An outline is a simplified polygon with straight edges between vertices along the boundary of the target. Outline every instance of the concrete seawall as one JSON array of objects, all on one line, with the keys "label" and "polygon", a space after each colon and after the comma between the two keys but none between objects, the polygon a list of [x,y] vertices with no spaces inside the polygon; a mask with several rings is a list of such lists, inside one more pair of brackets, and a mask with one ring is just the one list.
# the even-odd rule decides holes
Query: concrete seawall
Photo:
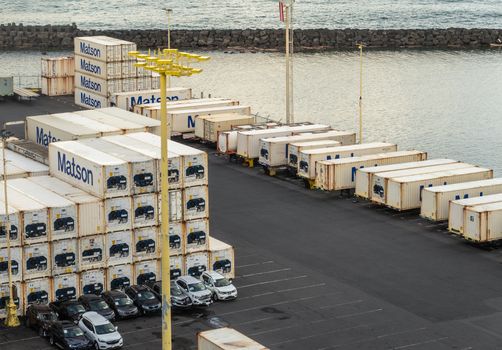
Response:
[{"label": "concrete seawall", "polygon": [[[386,30],[351,29],[311,29],[305,30],[299,29],[295,31],[295,50],[304,52],[354,49],[356,42],[362,41],[370,48],[396,49],[401,48],[447,49],[472,49],[487,48],[491,44],[502,38],[502,29],[472,29],[450,28],[448,29],[408,29]],[[107,35],[135,42],[141,47],[163,47],[167,45],[167,38],[166,31],[157,29],[147,30],[79,30],[76,25],[50,26],[27,26],[20,24],[1,24],[0,29],[0,50],[34,49],[39,50],[73,50],[73,37],[88,35]],[[216,50],[231,50],[282,51],[284,44],[284,31],[276,29],[231,29],[227,30],[217,29],[209,30],[173,30],[171,35],[172,46],[185,49]]]}]

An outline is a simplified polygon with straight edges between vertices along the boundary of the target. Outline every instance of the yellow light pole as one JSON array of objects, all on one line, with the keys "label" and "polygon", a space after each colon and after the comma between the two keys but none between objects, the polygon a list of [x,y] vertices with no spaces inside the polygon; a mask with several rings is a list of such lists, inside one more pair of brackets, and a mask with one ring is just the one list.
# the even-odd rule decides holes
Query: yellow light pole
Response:
[{"label": "yellow light pole", "polygon": [[11,227],[8,202],[7,187],[7,174],[6,165],[7,165],[5,149],[7,140],[13,134],[6,130],[7,126],[14,125],[23,124],[24,120],[19,122],[8,122],[3,124],[3,128],[1,131],[2,144],[3,178],[3,182],[4,200],[6,220],[6,225],[5,229],[7,241],[8,262],[7,266],[8,272],[9,298],[8,304],[6,306],[6,318],[4,324],[8,327],[18,327],[20,324],[17,314],[17,308],[14,301],[14,290],[12,278],[12,268],[11,245]]},{"label": "yellow light pole", "polygon": [[364,43],[360,42],[356,44],[360,51],[360,83],[359,110],[359,144],[363,143],[363,117],[362,113],[363,105],[363,49],[366,45]]},{"label": "yellow light pole", "polygon": [[[167,8],[162,9],[166,12],[167,16],[167,29],[168,49],[171,49],[171,39],[170,18],[173,11],[172,9],[168,8]],[[166,81],[166,85],[169,89],[171,86],[170,82],[170,78],[168,75]]]},{"label": "yellow light pole", "polygon": [[288,124],[294,122],[294,110],[293,87],[293,57],[294,36],[292,27],[293,7],[295,0],[280,0],[284,6],[285,14],[284,12],[285,26],[285,45],[286,67],[286,121]]},{"label": "yellow light pole", "polygon": [[153,53],[143,54],[137,51],[128,52],[130,56],[134,57],[139,61],[135,65],[151,71],[159,73],[160,77],[161,103],[161,214],[161,256],[162,306],[162,350],[172,350],[172,344],[171,313],[170,304],[170,259],[169,236],[169,199],[168,168],[168,140],[170,137],[170,123],[167,117],[167,104],[166,83],[167,77],[172,77],[190,76],[195,74],[202,73],[202,69],[189,67],[191,62],[200,62],[209,60],[209,56],[202,56],[178,51],[177,49],[164,49]]}]

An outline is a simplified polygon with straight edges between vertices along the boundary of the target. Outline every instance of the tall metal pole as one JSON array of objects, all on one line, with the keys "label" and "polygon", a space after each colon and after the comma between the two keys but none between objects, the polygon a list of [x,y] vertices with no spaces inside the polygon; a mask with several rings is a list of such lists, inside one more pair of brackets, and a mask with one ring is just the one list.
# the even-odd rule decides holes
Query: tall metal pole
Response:
[{"label": "tall metal pole", "polygon": [[293,17],[293,2],[291,2],[290,7],[289,15],[290,19],[290,60],[290,102],[290,122],[294,124],[294,81],[293,77],[294,69],[293,70],[294,62],[293,58],[294,56],[294,40]]},{"label": "tall metal pole", "polygon": [[8,269],[9,299],[7,307],[7,315],[5,323],[6,327],[16,327],[20,325],[19,320],[17,316],[17,309],[14,300],[14,290],[12,278],[12,272],[11,241],[11,226],[9,212],[8,208],[7,183],[6,156],[5,151],[6,138],[5,131],[6,133],[5,126],[3,131],[2,129],[2,147],[3,169],[3,179],[4,201],[6,218],[6,226],[5,230],[7,239],[8,261],[7,269]]},{"label": "tall metal pole", "polygon": [[287,2],[284,7],[285,7],[285,17],[286,23],[285,36],[285,40],[286,48],[285,46],[286,54],[286,121],[288,124],[291,123],[290,94],[290,19],[289,12],[290,8]]},{"label": "tall metal pole", "polygon": [[[164,11],[166,12],[167,16],[167,33],[168,45],[168,49],[171,49],[171,34],[170,21],[171,17],[172,9],[168,8],[165,8]],[[169,88],[171,87],[170,81],[171,81],[170,77],[168,74],[166,77],[166,87]]]},{"label": "tall metal pole", "polygon": [[360,86],[359,107],[359,144],[363,143],[363,117],[362,113],[363,105],[363,50],[364,44],[359,42],[358,46],[360,51]]},{"label": "tall metal pole", "polygon": [[161,104],[161,243],[162,251],[161,249],[162,307],[162,350],[171,350],[172,348],[171,308],[170,303],[170,258],[169,235],[169,206],[168,159],[168,146],[169,124],[167,118],[167,110],[166,73],[161,71],[160,76]]}]

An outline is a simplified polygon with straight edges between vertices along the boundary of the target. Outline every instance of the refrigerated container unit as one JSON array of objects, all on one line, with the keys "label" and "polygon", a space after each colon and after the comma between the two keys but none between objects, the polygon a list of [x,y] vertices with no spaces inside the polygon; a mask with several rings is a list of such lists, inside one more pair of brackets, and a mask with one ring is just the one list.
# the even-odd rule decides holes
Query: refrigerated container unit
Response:
[{"label": "refrigerated container unit", "polygon": [[184,221],[206,218],[210,216],[209,215],[208,186],[197,186],[195,187],[188,187],[183,190],[183,217]]},{"label": "refrigerated container unit", "polygon": [[474,165],[458,162],[451,163],[422,167],[400,170],[380,172],[373,174],[370,185],[370,198],[374,203],[385,204],[387,199],[388,185],[389,179],[395,177],[403,177],[421,174],[435,173],[450,170],[474,167]]},{"label": "refrigerated container unit", "polygon": [[78,274],[72,273],[74,274],[68,274],[55,276],[51,279],[52,285],[52,298],[54,301],[65,300],[77,299],[80,295],[79,284],[79,278]]},{"label": "refrigerated container unit", "polygon": [[77,111],[73,113],[83,117],[99,123],[107,125],[112,126],[121,130],[121,133],[140,132],[147,132],[150,130],[143,124],[133,122],[123,118],[113,116],[113,115],[106,113],[107,108],[103,109],[97,110],[91,110]]},{"label": "refrigerated container unit", "polygon": [[[159,191],[161,187],[161,172],[162,166],[161,151],[161,147],[152,147],[152,145],[144,142],[135,138],[129,137],[126,135],[115,135],[117,136],[102,137],[107,141],[114,143],[120,146],[128,148],[152,158],[156,161],[156,178],[157,182],[156,187]],[[181,188],[181,157],[178,155],[168,151],[168,180],[170,189],[174,189]]]},{"label": "refrigerated container unit", "polygon": [[[24,315],[23,287],[21,282],[13,282],[12,286],[14,291],[14,303],[16,306],[16,313],[18,317]],[[10,299],[10,287],[9,283],[0,284],[0,319],[6,318],[6,308],[7,304]]]},{"label": "refrigerated container unit", "polygon": [[389,179],[388,184],[388,191],[386,205],[399,211],[420,208],[422,197],[422,189],[430,187],[472,181],[490,179],[493,177],[493,170],[479,167],[473,167],[428,174],[414,175],[406,177],[394,178]]},{"label": "refrigerated container unit", "polygon": [[132,197],[133,203],[133,223],[132,221],[133,228],[137,228],[151,226],[155,226],[159,224],[158,213],[158,195],[155,193],[147,193],[149,194],[136,195]]},{"label": "refrigerated container unit", "polygon": [[430,220],[437,221],[442,221],[448,219],[450,201],[454,200],[465,199],[471,197],[478,197],[491,194],[502,193],[502,178],[495,178],[493,179],[485,180],[446,185],[447,186],[437,186],[429,188],[424,188],[422,193],[421,216]]},{"label": "refrigerated container unit", "polygon": [[315,186],[326,191],[334,191],[351,189],[355,189],[356,172],[360,169],[367,167],[373,167],[381,165],[385,165],[408,162],[421,161],[427,159],[427,153],[420,151],[399,151],[395,152],[381,153],[368,155],[322,161],[316,162],[316,175]]},{"label": "refrigerated container unit", "polygon": [[410,169],[419,168],[423,168],[431,166],[441,165],[454,163],[458,163],[458,161],[447,159],[432,159],[416,162],[410,162],[388,165],[373,167],[368,167],[360,169],[356,172],[356,180],[355,195],[362,198],[371,199],[371,192],[372,194],[371,185],[373,176],[377,173]]},{"label": "refrigerated container unit", "polygon": [[184,264],[185,270],[184,275],[188,275],[197,278],[199,278],[202,273],[209,270],[209,255],[207,251],[205,252],[198,252],[185,255],[185,260]]},{"label": "refrigerated container unit", "polygon": [[132,230],[132,222],[134,219],[134,213],[132,205],[132,197],[128,196],[124,197],[120,197],[110,198],[105,201],[105,221],[106,225],[105,230],[106,232],[110,232],[128,230]]},{"label": "refrigerated container unit", "polygon": [[24,302],[23,302],[25,309],[32,304],[47,304],[53,301],[52,297],[51,288],[51,283],[50,278],[46,277],[42,278],[30,280],[23,283],[23,296]]},{"label": "refrigerated container unit", "polygon": [[198,350],[233,350],[235,347],[235,343],[241,350],[269,350],[268,348],[260,344],[248,337],[231,328],[226,327],[222,328],[214,329],[198,333],[197,338]]},{"label": "refrigerated container unit", "polygon": [[49,241],[55,240],[73,238],[77,238],[78,219],[77,212],[77,208],[74,202],[68,200],[54,192],[27,179],[15,179],[8,182],[8,187],[13,189],[42,204],[48,208],[48,224]]},{"label": "refrigerated container unit", "polygon": [[105,36],[85,36],[83,37],[75,37],[74,42],[75,54],[106,62],[113,62],[130,61],[135,59],[127,55],[127,52],[136,50],[136,44],[132,42],[129,42]]},{"label": "refrigerated container unit", "polygon": [[241,131],[237,133],[237,149],[236,151],[237,155],[246,159],[258,159],[260,155],[260,140],[266,138],[289,136],[300,133],[304,133],[318,131],[329,131],[331,126],[320,124],[308,124],[310,125],[290,126],[280,126],[276,128],[259,130]]},{"label": "refrigerated container unit", "polygon": [[[185,224],[181,222],[170,222],[169,227],[169,242],[170,252],[169,250],[171,256],[176,255],[180,255],[184,253],[186,244],[185,235]],[[161,236],[159,236],[159,245],[161,241]]]},{"label": "refrigerated container unit", "polygon": [[77,141],[84,145],[119,159],[127,163],[129,168],[130,178],[126,179],[130,186],[130,195],[155,192],[157,191],[157,177],[156,161],[152,158],[128,148],[116,144],[108,141],[102,138],[97,139],[88,139]]},{"label": "refrigerated container unit", "polygon": [[25,280],[46,277],[50,277],[52,267],[50,263],[51,258],[49,250],[49,243],[39,243],[37,244],[23,246],[23,279]]},{"label": "refrigerated container unit", "polygon": [[52,175],[75,186],[100,198],[107,198],[125,196],[130,195],[130,170],[127,162],[101,151],[92,148],[76,141],[65,141],[49,144],[49,158],[51,175]]},{"label": "refrigerated container unit", "polygon": [[160,279],[160,264],[158,260],[147,260],[143,261],[134,263],[134,284],[141,285],[147,282],[154,282]]},{"label": "refrigerated container unit", "polygon": [[[7,175],[8,179],[13,178],[18,178],[17,173],[9,174],[11,167],[14,167],[20,169],[26,173],[25,177],[31,177],[49,175],[49,167],[45,164],[43,164],[35,160],[29,158],[22,154],[20,154],[11,150],[5,150],[6,159],[8,163],[7,168]],[[3,159],[1,153],[0,154],[0,159]]]},{"label": "refrigerated container unit", "polygon": [[133,264],[126,264],[124,265],[120,265],[112,266],[108,267],[106,272],[107,290],[115,290],[117,289],[122,290],[129,286],[133,284],[134,280],[133,279]]},{"label": "refrigerated container unit", "polygon": [[502,193],[500,194],[484,195],[481,197],[473,197],[465,199],[454,200],[450,201],[449,205],[448,226],[448,231],[458,234],[462,234],[464,227],[464,214],[465,208],[470,207],[494,203],[502,202]]},{"label": "refrigerated container unit", "polygon": [[[160,103],[160,89],[153,89],[149,90],[116,93],[111,96],[111,104],[121,109],[128,111],[132,111],[135,105],[151,104],[156,103]],[[190,99],[191,98],[192,92],[190,88],[169,88],[166,89],[168,101],[174,101]]]},{"label": "refrigerated container unit", "polygon": [[74,92],[75,97],[74,101],[75,105],[89,109],[98,109],[112,106],[110,100],[108,97],[97,94],[88,90],[76,88]]},{"label": "refrigerated container unit", "polygon": [[119,265],[132,263],[133,261],[132,257],[133,253],[133,249],[132,245],[133,241],[132,236],[132,231],[119,231],[105,234],[105,246],[107,257],[105,266]]},{"label": "refrigerated container unit", "polygon": [[185,222],[185,228],[184,232],[185,238],[185,247],[184,252],[185,254],[197,252],[202,251],[207,251],[209,247],[209,220],[205,219],[199,219],[197,220],[191,220]]},{"label": "refrigerated container unit", "polygon": [[[9,205],[15,208],[20,215],[21,223],[18,230],[21,237],[21,244],[25,245],[44,242],[48,241],[49,224],[48,215],[48,211],[46,206],[34,200],[30,197],[9,187],[7,188]],[[5,202],[5,196],[4,191],[0,191],[0,200]]]},{"label": "refrigerated container unit", "polygon": [[83,271],[102,268],[106,266],[107,254],[105,244],[105,239],[104,235],[96,235],[92,236],[79,237],[78,241],[78,250],[79,254],[78,256],[79,270]]},{"label": "refrigerated container unit", "polygon": [[[138,124],[143,127],[144,127],[146,132],[154,133],[155,134],[160,135],[160,121],[154,120],[150,118],[146,117],[115,107],[109,107],[107,108],[103,108],[99,110],[101,113],[117,118],[122,121],[126,122],[130,122],[134,124]],[[130,132],[130,130],[127,131]]]},{"label": "refrigerated container unit", "polygon": [[[8,210],[9,215],[7,219],[7,214],[5,211],[5,202],[0,201],[0,247],[7,246],[7,231],[9,231],[10,239],[10,243],[12,247],[16,247],[21,245],[21,238],[22,236],[21,231],[21,227],[22,221],[21,214],[18,210],[13,207],[9,205]],[[7,221],[9,221],[10,226],[10,230],[7,230]]]},{"label": "refrigerated container unit", "polygon": [[287,157],[288,167],[296,174],[298,167],[298,161],[300,153],[303,151],[314,149],[327,148],[335,147],[340,145],[339,141],[327,140],[317,140],[319,141],[298,142],[294,142],[289,144],[287,148]]},{"label": "refrigerated container unit", "polygon": [[90,194],[59,179],[51,176],[41,176],[28,179],[38,185],[50,190],[75,203],[77,210],[77,234],[80,237],[104,233],[106,225],[104,216],[105,212],[105,206],[103,200]]},{"label": "refrigerated container unit", "polygon": [[195,136],[205,141],[212,143],[216,143],[218,139],[218,135],[223,132],[231,130],[237,126],[251,124],[255,123],[255,116],[249,115],[243,115],[232,113],[230,114],[223,114],[200,116],[197,119],[195,132]]},{"label": "refrigerated container unit", "polygon": [[[23,251],[22,247],[11,247],[11,267],[12,277],[13,281],[23,281]],[[9,277],[8,274],[8,249],[3,244],[0,250],[0,283],[8,282]]]},{"label": "refrigerated container unit", "polygon": [[80,273],[80,291],[81,295],[92,294],[99,295],[106,290],[106,286],[105,281],[106,277],[104,269],[97,269],[85,271]]},{"label": "refrigerated container unit", "polygon": [[209,247],[210,269],[219,273],[226,277],[231,279],[235,278],[235,259],[234,248],[228,244],[212,237],[209,237]]},{"label": "refrigerated container unit", "polygon": [[78,272],[79,263],[78,259],[79,255],[78,246],[78,239],[66,239],[51,242],[50,246],[52,273],[53,277],[55,275],[73,273]]},{"label": "refrigerated container unit", "polygon": [[[133,261],[138,261],[152,259],[156,259],[160,254],[160,242],[159,229],[155,226],[150,227],[146,227],[135,229],[133,232],[133,241],[132,245],[133,251]],[[171,222],[170,227],[173,225]]]},{"label": "refrigerated container unit", "polygon": [[[176,111],[176,112],[192,110],[215,109],[225,107],[239,106],[239,101],[235,100],[227,99],[207,99],[203,100],[197,99],[192,100],[188,100],[184,101],[186,103],[180,103],[172,104],[167,107],[168,114]],[[161,118],[161,112],[160,103],[156,104],[145,107],[142,114],[153,119],[160,120]],[[208,114],[204,113],[200,113],[200,116],[207,116]],[[237,113],[241,113],[240,108]],[[222,113],[216,113],[217,115]]]},{"label": "refrigerated container unit", "polygon": [[316,174],[315,175],[316,167],[316,162],[326,160],[361,156],[366,155],[397,151],[397,144],[376,142],[374,143],[369,143],[345,146],[341,146],[328,148],[307,150],[300,153],[297,175],[303,178],[306,182],[309,182],[309,186],[313,187]]},{"label": "refrigerated container unit", "polygon": [[170,278],[171,280],[175,280],[179,277],[183,275],[184,271],[184,256],[182,255],[178,255],[174,256],[170,256]]},{"label": "refrigerated container unit", "polygon": [[464,230],[462,235],[465,239],[479,243],[483,243],[500,240],[502,239],[502,203],[498,202],[496,203],[492,203],[465,208],[464,215]]}]

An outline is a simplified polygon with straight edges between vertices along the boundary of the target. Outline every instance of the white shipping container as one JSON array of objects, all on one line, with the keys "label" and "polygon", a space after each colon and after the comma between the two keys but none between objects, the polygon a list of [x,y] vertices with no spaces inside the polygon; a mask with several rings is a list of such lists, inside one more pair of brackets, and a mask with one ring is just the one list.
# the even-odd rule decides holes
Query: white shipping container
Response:
[{"label": "white shipping container", "polygon": [[126,265],[121,265],[111,266],[107,268],[107,290],[113,290],[120,289],[122,290],[131,285],[133,281],[133,264],[128,264]]},{"label": "white shipping container", "polygon": [[77,141],[84,145],[117,158],[125,162],[129,165],[130,178],[126,181],[130,184],[130,194],[137,194],[154,192],[157,188],[157,178],[156,161],[152,158],[128,148],[116,144],[108,141],[102,138],[97,139],[86,139]]},{"label": "white shipping container", "polygon": [[239,349],[246,350],[267,350],[269,349],[262,345],[233,329],[225,327],[201,332],[197,336],[198,350],[231,350],[235,349],[234,344],[238,344]]},{"label": "white shipping container", "polygon": [[426,188],[422,191],[421,216],[428,219],[436,221],[440,221],[448,219],[450,201],[464,198],[475,197],[499,193],[502,193],[502,177],[493,179],[469,182]]},{"label": "white shipping container", "polygon": [[170,256],[170,280],[174,280],[183,275],[184,271],[184,256],[182,255],[179,255],[175,256]]},{"label": "white shipping container", "polygon": [[50,176],[29,177],[29,180],[54,192],[75,203],[77,210],[77,227],[78,236],[87,236],[106,232],[105,231],[105,218],[104,201],[97,197],[91,195],[57,178]]},{"label": "white shipping container", "polygon": [[74,93],[75,83],[74,77],[51,77],[53,78],[41,77],[41,91],[42,95],[51,96],[56,96],[71,95]]},{"label": "white shipping container", "polygon": [[158,225],[158,195],[155,193],[147,193],[149,194],[136,195],[132,197],[133,201],[133,228],[137,228],[150,226],[154,226]]},{"label": "white shipping container", "polygon": [[[13,281],[23,281],[23,264],[22,247],[11,247],[11,265],[12,277]],[[8,249],[3,246],[0,250],[0,283],[8,282]]]},{"label": "white shipping container", "polygon": [[70,77],[74,75],[75,66],[74,64],[76,59],[72,56],[62,57],[41,57],[41,77]]},{"label": "white shipping container", "polygon": [[78,217],[77,216],[77,208],[75,204],[54,192],[27,179],[15,179],[7,182],[9,187],[42,204],[48,208],[49,220],[49,239],[54,240],[71,238],[75,238],[77,234]]},{"label": "white shipping container", "polygon": [[[21,282],[13,282],[14,298],[14,302],[16,306],[17,310],[17,316],[21,316],[24,315],[24,310],[23,289]],[[9,283],[0,284],[0,320],[6,318],[6,304],[10,298],[10,287]]]},{"label": "white shipping container", "polygon": [[484,168],[474,167],[429,174],[424,174],[398,178],[391,178],[388,182],[388,192],[386,205],[398,210],[404,210],[420,208],[422,197],[422,191],[424,188],[442,185],[452,184],[471,181],[489,179],[493,178],[493,170]]},{"label": "white shipping container", "polygon": [[[79,72],[86,75],[95,77],[100,78],[105,80],[116,79],[120,79],[122,76],[122,64],[119,62],[105,62],[101,61],[91,58],[78,55],[75,55],[75,73]],[[99,94],[103,96],[106,94]]]},{"label": "white shipping container", "polygon": [[160,266],[159,261],[155,260],[145,260],[145,261],[134,263],[134,278],[135,284],[142,285],[149,281],[156,282],[154,281],[160,280]]},{"label": "white shipping container", "polygon": [[[48,242],[48,214],[47,207],[28,196],[20,192],[8,187],[8,199],[9,205],[15,208],[21,216],[22,225],[20,225],[21,230],[20,233],[22,241],[22,244],[30,244],[44,242]],[[5,195],[4,191],[0,191],[0,200],[5,202]]]},{"label": "white shipping container", "polygon": [[[184,223],[180,222],[170,222],[169,227],[169,240],[170,256],[183,254],[185,247],[186,243],[185,238],[185,227]],[[159,236],[159,243],[160,245],[161,236]]]},{"label": "white shipping container", "polygon": [[98,77],[79,72],[75,72],[74,83],[74,87],[83,90],[87,90],[92,92],[103,96],[108,97],[115,93],[122,92],[124,79],[120,78],[109,79],[103,78]]},{"label": "white shipping container", "polygon": [[[218,103],[222,102],[231,101],[231,100],[224,98],[193,98],[189,97],[185,99],[178,99],[170,100],[168,95],[167,110],[195,109],[197,106],[201,106],[205,107],[209,104],[217,102]],[[139,103],[134,105],[133,109],[134,113],[140,114],[146,117],[150,111],[154,109],[160,109],[160,96],[156,102],[154,99],[145,100],[145,103]],[[169,89],[165,90],[169,92]]]},{"label": "white shipping container", "polygon": [[[169,212],[170,222],[175,222],[183,220],[183,190],[169,190]],[[162,209],[161,203],[162,199],[160,194],[158,197],[159,203],[158,202],[159,223],[161,216]]]},{"label": "white shipping container", "polygon": [[288,145],[287,153],[288,161],[288,166],[294,169],[295,173],[298,168],[298,160],[300,152],[306,150],[315,149],[336,147],[336,146],[340,145],[338,141],[328,140],[317,140],[319,141],[299,142],[295,142]]},{"label": "white shipping container", "polygon": [[133,240],[132,235],[132,231],[119,231],[105,234],[105,241],[107,257],[106,262],[106,267],[113,265],[118,265],[132,263],[133,259],[132,260],[133,250],[132,246]]},{"label": "white shipping container", "polygon": [[82,271],[93,269],[97,269],[101,268],[105,266],[106,255],[105,242],[104,235],[96,235],[90,236],[80,237],[78,241],[78,246],[79,254],[78,256],[79,270]]},{"label": "white shipping container", "polygon": [[498,202],[497,203],[493,203],[470,207],[465,208],[464,227],[463,237],[474,242],[479,243],[494,241],[502,239],[502,203]]},{"label": "white shipping container", "polygon": [[189,275],[197,278],[204,272],[209,270],[209,256],[208,252],[198,252],[185,255],[185,275]]},{"label": "white shipping container", "polygon": [[[138,104],[140,105],[145,104],[160,103],[160,89],[154,89],[150,90],[128,92],[116,93],[111,97],[111,101],[112,105],[124,110],[132,111],[135,105]],[[191,98],[192,92],[190,88],[170,88],[166,89],[168,101],[172,101],[185,100]]]},{"label": "white shipping container", "polygon": [[120,231],[132,229],[133,213],[132,201],[132,197],[117,197],[105,200],[105,210],[106,232]]},{"label": "white shipping container", "polygon": [[[138,115],[139,114],[134,113],[115,107],[104,108],[100,109],[100,112],[114,117],[126,122],[128,122],[141,125],[141,126],[145,127],[147,133],[148,132],[153,133],[160,136],[161,127],[160,129],[160,121],[154,120],[150,118]],[[130,133],[130,130],[126,131]]]},{"label": "white shipping container", "polygon": [[[158,227],[152,226],[154,227],[146,227],[133,230],[133,260],[138,261],[157,258],[160,254],[160,239]],[[172,223],[169,225],[173,225]]]},{"label": "white shipping container", "polygon": [[355,195],[367,199],[371,198],[371,194],[372,192],[370,187],[372,182],[372,178],[374,174],[382,172],[394,171],[418,168],[423,168],[431,166],[449,164],[454,163],[458,163],[458,161],[447,159],[433,159],[431,160],[427,160],[416,162],[410,162],[388,165],[374,167],[370,167],[359,169],[356,173],[356,186]]},{"label": "white shipping container", "polygon": [[[21,221],[21,214],[18,210],[11,206],[8,207],[10,228],[9,231],[10,239],[10,243],[12,247],[21,246]],[[7,246],[7,216],[5,210],[5,202],[0,201],[0,247]]]},{"label": "white shipping container", "polygon": [[[173,103],[167,107],[168,114],[170,113],[193,110],[212,109],[218,109],[224,107],[230,107],[239,105],[239,101],[227,99],[205,99],[202,102],[201,99],[185,100],[186,103]],[[142,114],[148,117],[159,120],[161,119],[161,112],[160,103],[158,104],[150,105],[143,108],[143,112]],[[211,116],[210,114],[202,113],[195,118]],[[234,114],[242,114],[240,109]],[[222,113],[217,113],[213,115],[218,115]],[[233,113],[232,111],[229,113]]]},{"label": "white shipping container", "polygon": [[415,161],[424,161],[427,157],[427,153],[420,151],[399,151],[395,152],[381,153],[356,157],[327,160],[328,161],[318,161],[316,164],[316,187],[329,191],[332,191],[355,188],[356,173],[358,169],[369,167]]},{"label": "white shipping container", "polygon": [[125,133],[121,127],[117,126],[110,125],[76,113],[58,113],[50,115],[54,118],[57,118],[58,120],[62,120],[73,123],[77,128],[81,126],[94,129],[100,133],[99,136],[112,135],[117,135]]},{"label": "white shipping container", "polygon": [[218,135],[217,148],[220,153],[226,153],[231,154],[237,152],[237,146],[238,132],[243,131],[259,130],[272,129],[277,128],[282,126],[277,123],[267,123],[265,124],[256,124],[252,125],[236,126],[234,130],[230,131],[222,132]]},{"label": "white shipping container", "polygon": [[54,301],[72,299],[76,299],[80,296],[79,285],[79,276],[76,274],[66,274],[52,277],[52,298]]},{"label": "white shipping container", "polygon": [[75,141],[60,142],[49,144],[49,158],[51,173],[54,176],[92,194],[101,198],[106,198],[130,195],[130,184],[128,180],[131,178],[128,163],[120,159],[99,151]]},{"label": "white shipping container", "polygon": [[82,295],[89,294],[93,294],[100,295],[105,290],[105,278],[106,278],[104,269],[99,269],[95,270],[90,270],[80,273],[80,292]]},{"label": "white shipping container", "polygon": [[233,114],[221,114],[205,116],[199,116],[197,120],[195,135],[209,142],[217,142],[219,133],[227,131],[237,126],[251,124],[255,123],[255,116],[249,115],[242,115],[231,113]]},{"label": "white shipping container", "polygon": [[370,188],[371,199],[373,202],[385,204],[387,199],[388,185],[388,179],[395,177],[402,177],[423,174],[433,173],[457,169],[460,169],[473,167],[473,165],[459,162],[455,162],[442,165],[438,165],[421,168],[413,168],[409,169],[385,172],[381,172],[374,174],[371,181]]},{"label": "white shipping container", "polygon": [[123,57],[122,50],[122,42],[112,38],[104,36],[89,36],[85,37],[74,37],[74,44],[75,54],[93,58],[101,61],[108,62],[121,61],[125,59],[132,59],[129,57]]},{"label": "white shipping container", "polygon": [[23,290],[24,300],[24,304],[25,308],[32,304],[36,303],[41,304],[47,304],[52,301],[51,284],[50,280],[47,276],[46,278],[42,278],[25,281]]},{"label": "white shipping container", "polygon": [[108,98],[104,96],[91,92],[87,90],[75,88],[75,96],[74,103],[78,106],[90,109],[96,109],[108,107],[110,106],[110,102]]},{"label": "white shipping container", "polygon": [[139,75],[137,69],[136,70],[136,74],[137,76],[136,81],[137,91],[147,90],[151,90],[152,88],[152,80],[150,76],[143,76]]},{"label": "white shipping container", "polygon": [[289,136],[295,133],[304,133],[316,131],[329,131],[330,129],[329,125],[315,124],[310,125],[290,126],[282,126],[270,129],[262,129],[237,132],[237,154],[245,158],[252,159],[260,157],[260,140],[266,138]]},{"label": "white shipping container", "polygon": [[448,226],[449,231],[457,233],[463,233],[464,225],[464,211],[466,207],[476,206],[499,202],[502,202],[502,193],[500,194],[484,195],[481,197],[473,197],[465,199],[454,200],[450,201],[449,205]]},{"label": "white shipping container", "polygon": [[78,271],[78,255],[79,257],[78,248],[78,239],[65,239],[67,240],[62,240],[51,242],[50,245],[51,261],[52,271],[51,275],[55,275],[73,273]]},{"label": "white shipping container", "polygon": [[183,190],[183,217],[184,221],[206,218],[209,217],[208,186],[197,186],[195,187],[188,187]]},{"label": "white shipping container", "polygon": [[[9,165],[11,165],[24,171],[25,171],[28,177],[43,176],[49,174],[49,168],[48,166],[37,161],[31,159],[21,154],[15,152],[11,150],[5,150],[6,158],[8,163],[7,170],[10,169]],[[15,178],[18,176],[10,176],[7,174],[8,178]],[[4,159],[1,155],[0,159]]]},{"label": "white shipping container", "polygon": [[73,113],[100,123],[120,129],[121,133],[138,132],[147,132],[149,131],[145,125],[134,122],[123,118],[117,117],[107,113],[108,108],[112,108],[113,107],[109,107],[104,109],[95,110],[91,110],[77,111]]},{"label": "white shipping container", "polygon": [[215,237],[209,237],[209,244],[210,266],[212,271],[216,271],[226,277],[231,279],[235,278],[235,259],[234,248],[228,244],[214,238]]},{"label": "white shipping container", "polygon": [[23,247],[23,279],[25,280],[51,276],[51,266],[50,261],[51,257],[49,251],[49,243],[40,243]]},{"label": "white shipping container", "polygon": [[111,37],[105,36],[95,36],[91,37],[94,39],[103,40],[120,45],[121,49],[121,61],[131,61],[131,60],[135,62],[135,58],[131,57],[129,54],[129,52],[138,50],[137,49],[137,45],[133,42],[131,42]]},{"label": "white shipping container", "polygon": [[185,248],[184,253],[186,254],[200,251],[204,251],[208,250],[209,244],[209,220],[205,219],[201,219],[197,220],[193,220],[185,222]]},{"label": "white shipping container", "polygon": [[320,149],[307,150],[300,153],[300,159],[298,167],[298,175],[310,180],[314,180],[316,176],[315,172],[316,170],[316,162],[324,160],[339,159],[339,158],[356,157],[366,155],[389,152],[393,152],[397,151],[397,145],[390,143],[384,143],[376,142],[374,143],[369,143]]}]

